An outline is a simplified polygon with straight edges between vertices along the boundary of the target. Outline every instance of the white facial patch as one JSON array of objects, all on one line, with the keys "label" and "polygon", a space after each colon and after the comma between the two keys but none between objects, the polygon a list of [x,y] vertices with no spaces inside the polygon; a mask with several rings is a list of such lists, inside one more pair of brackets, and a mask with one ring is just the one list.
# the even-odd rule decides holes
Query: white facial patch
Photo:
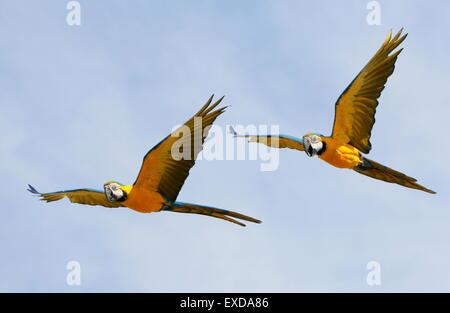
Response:
[{"label": "white facial patch", "polygon": [[124,193],[122,189],[120,189],[119,185],[115,184],[108,184],[110,185],[105,185],[104,188],[106,196],[109,201],[114,202],[120,199],[124,196]]},{"label": "white facial patch", "polygon": [[319,151],[321,151],[323,147],[323,144],[319,136],[315,135],[311,135],[303,138],[305,151],[308,156],[312,157],[318,155]]},{"label": "white facial patch", "polygon": [[311,143],[311,145],[313,149],[315,155],[322,149],[323,145],[323,144],[320,140],[319,142],[315,142]]}]

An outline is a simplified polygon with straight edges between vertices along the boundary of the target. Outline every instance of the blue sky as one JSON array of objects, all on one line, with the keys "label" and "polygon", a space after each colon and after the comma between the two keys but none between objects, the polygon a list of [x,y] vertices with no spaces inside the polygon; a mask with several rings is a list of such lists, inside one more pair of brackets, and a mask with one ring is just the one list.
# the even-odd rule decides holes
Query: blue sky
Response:
[{"label": "blue sky", "polygon": [[[381,26],[370,26],[366,24],[367,1],[212,1],[109,1],[81,1],[81,26],[66,25],[66,1],[16,1],[0,1],[0,142],[1,204],[0,217],[0,291],[29,291],[266,292],[335,291],[377,292],[382,291],[450,291],[450,230],[448,142],[450,107],[449,84],[448,36],[450,3],[437,0],[432,7],[421,1],[381,1]],[[336,99],[381,44],[389,30],[403,27],[409,33],[395,70],[381,96],[373,132],[370,158],[414,177],[439,194],[433,195],[370,179],[347,170],[339,170],[297,151],[280,151],[280,167],[274,172],[260,172],[258,161],[197,161],[179,196],[179,200],[235,210],[262,219],[264,223],[243,228],[203,216],[166,213],[142,214],[131,211],[71,204],[66,200],[48,204],[38,201],[25,190],[29,182],[42,192],[81,187],[99,188],[107,180],[133,183],[145,152],[195,112],[212,93],[226,96],[223,104],[232,105],[215,124],[278,124],[282,133],[298,136],[311,132],[330,133]],[[81,263],[82,285],[66,285],[66,263],[73,260]],[[370,260],[381,263],[381,286],[366,285],[366,265]]]}]

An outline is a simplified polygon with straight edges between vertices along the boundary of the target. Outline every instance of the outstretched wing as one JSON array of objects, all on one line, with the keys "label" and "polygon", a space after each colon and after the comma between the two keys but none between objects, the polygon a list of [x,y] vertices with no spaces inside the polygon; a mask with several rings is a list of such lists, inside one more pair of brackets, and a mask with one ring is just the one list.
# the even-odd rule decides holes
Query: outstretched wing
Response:
[{"label": "outstretched wing", "polygon": [[278,148],[287,148],[299,150],[304,151],[303,139],[295,137],[286,135],[241,135],[237,134],[235,130],[230,126],[230,130],[234,137],[241,137],[248,138],[250,142],[255,142],[264,144],[271,147]]},{"label": "outstretched wing", "polygon": [[148,189],[159,192],[169,201],[175,201],[182,186],[185,180],[189,174],[189,170],[193,167],[198,154],[202,149],[204,141],[208,134],[210,127],[218,116],[223,113],[226,107],[223,107],[213,111],[219,104],[222,101],[223,97],[211,105],[213,97],[212,95],[204,106],[190,119],[186,123],[176,130],[148,152],[144,158],[143,163],[137,178],[134,184],[133,190],[140,189]]},{"label": "outstretched wing", "polygon": [[370,137],[372,128],[375,121],[375,114],[378,103],[378,99],[382,91],[389,76],[393,73],[397,57],[403,49],[401,49],[390,55],[404,40],[408,34],[400,37],[402,30],[401,30],[391,39],[392,33],[391,31],[385,41],[376,53],[352,82],[341,95],[337,101],[335,107],[335,119],[333,128],[332,137],[343,143],[348,143],[364,153],[369,153],[371,149]]},{"label": "outstretched wing", "polygon": [[36,190],[33,186],[29,185],[28,191],[41,197],[41,200],[48,202],[56,201],[67,197],[72,203],[76,203],[88,205],[100,205],[106,207],[123,207],[122,203],[116,202],[109,202],[106,198],[105,193],[99,190],[89,189],[77,189],[60,191],[49,193],[41,193]]}]

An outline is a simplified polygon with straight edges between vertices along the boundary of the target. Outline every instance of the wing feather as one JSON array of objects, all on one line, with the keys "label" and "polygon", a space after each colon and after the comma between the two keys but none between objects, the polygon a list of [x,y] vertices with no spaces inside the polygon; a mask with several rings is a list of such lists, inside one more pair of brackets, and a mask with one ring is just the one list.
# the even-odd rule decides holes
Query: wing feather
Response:
[{"label": "wing feather", "polygon": [[29,185],[28,191],[41,197],[41,200],[49,202],[60,200],[66,197],[73,203],[77,203],[87,205],[98,205],[106,207],[123,207],[122,203],[116,202],[109,202],[103,192],[99,190],[89,189],[77,189],[60,191],[48,193],[41,193],[36,190],[33,186]]},{"label": "wing feather", "polygon": [[[144,158],[140,171],[134,185],[133,190],[140,189],[148,189],[159,192],[169,201],[175,201],[182,186],[189,173],[190,169],[194,166],[198,153],[202,150],[202,146],[211,126],[217,117],[223,113],[226,107],[224,107],[214,110],[221,102],[223,97],[211,105],[214,96],[211,96],[204,106],[190,119],[182,126],[176,130],[148,152]],[[175,143],[180,147],[182,147],[181,151],[186,148],[190,150],[189,157],[177,160],[172,154],[172,148]],[[186,136],[183,132],[188,128],[190,136]]]},{"label": "wing feather", "polygon": [[286,135],[241,135],[237,134],[235,130],[230,126],[230,130],[234,137],[241,137],[248,138],[249,142],[254,142],[261,143],[268,146],[276,148],[288,148],[297,150],[304,151],[303,139],[295,137]]},{"label": "wing feather", "polygon": [[400,30],[391,40],[392,32],[390,32],[383,44],[362,70],[341,95],[337,101],[335,107],[335,119],[332,133],[332,137],[343,143],[348,143],[364,153],[369,153],[371,149],[370,137],[372,128],[375,122],[376,107],[378,106],[378,99],[385,86],[388,77],[393,73],[398,55],[402,52],[402,48],[391,54],[404,40],[407,34],[400,37],[402,30]]}]

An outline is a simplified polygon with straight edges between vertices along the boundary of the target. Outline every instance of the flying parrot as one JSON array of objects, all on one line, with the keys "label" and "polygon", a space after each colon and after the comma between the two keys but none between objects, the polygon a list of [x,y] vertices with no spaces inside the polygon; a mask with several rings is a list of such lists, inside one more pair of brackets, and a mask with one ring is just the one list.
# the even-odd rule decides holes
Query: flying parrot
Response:
[{"label": "flying parrot", "polygon": [[[198,154],[202,149],[204,141],[208,134],[209,130],[215,119],[225,111],[226,107],[215,109],[223,99],[223,97],[211,105],[214,96],[211,96],[204,106],[190,119],[183,125],[165,138],[145,155],[139,174],[133,185],[124,185],[114,181],[106,182],[103,187],[104,191],[85,188],[81,189],[67,190],[48,193],[40,193],[30,185],[28,191],[41,197],[43,201],[51,202],[67,197],[71,202],[88,205],[98,205],[111,208],[124,207],[143,213],[166,211],[185,213],[194,213],[218,218],[244,226],[238,219],[260,224],[260,220],[238,213],[212,207],[175,201],[191,169],[194,165]],[[179,148],[189,154],[184,158],[175,154],[173,147]]]},{"label": "flying parrot", "polygon": [[368,154],[371,149],[370,137],[372,128],[375,122],[375,113],[379,97],[389,76],[393,73],[396,60],[402,49],[393,52],[404,40],[408,34],[401,36],[402,29],[393,38],[391,31],[384,42],[376,53],[339,97],[335,105],[335,119],[331,136],[326,136],[316,133],[309,133],[300,138],[284,135],[241,135],[236,133],[232,127],[231,131],[235,137],[247,137],[250,142],[255,142],[278,148],[288,148],[303,151],[310,157],[316,156],[328,163],[338,168],[352,169],[361,174],[390,183],[395,183],[410,188],[416,189],[435,194],[435,192],[419,185],[415,179],[402,173],[382,165],[363,156],[362,154]]}]

